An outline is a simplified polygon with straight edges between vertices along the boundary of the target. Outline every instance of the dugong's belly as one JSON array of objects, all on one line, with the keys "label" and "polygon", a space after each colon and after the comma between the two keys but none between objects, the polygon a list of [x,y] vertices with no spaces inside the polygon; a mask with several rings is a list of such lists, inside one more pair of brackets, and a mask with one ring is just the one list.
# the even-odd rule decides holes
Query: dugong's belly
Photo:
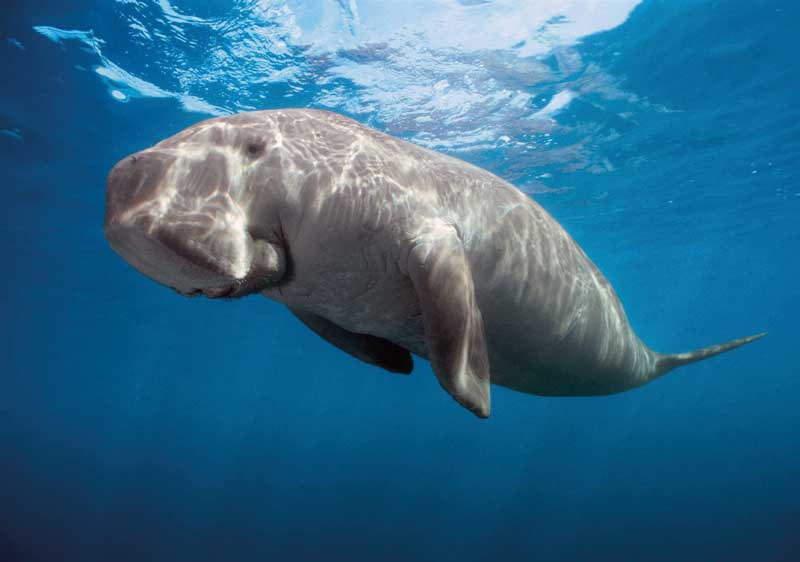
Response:
[{"label": "dugong's belly", "polygon": [[428,357],[421,311],[416,292],[408,276],[400,270],[399,263],[382,252],[383,245],[373,240],[328,239],[318,242],[314,259],[295,259],[294,280],[265,295],[292,308],[315,314],[351,332],[376,336],[393,342],[423,358]]},{"label": "dugong's belly", "polygon": [[423,358],[428,358],[422,315],[418,299],[410,281],[403,278],[392,277],[371,283],[361,292],[348,299],[342,299],[340,306],[330,305],[334,300],[329,300],[317,307],[318,313],[351,332],[368,334],[383,338],[396,344]]}]

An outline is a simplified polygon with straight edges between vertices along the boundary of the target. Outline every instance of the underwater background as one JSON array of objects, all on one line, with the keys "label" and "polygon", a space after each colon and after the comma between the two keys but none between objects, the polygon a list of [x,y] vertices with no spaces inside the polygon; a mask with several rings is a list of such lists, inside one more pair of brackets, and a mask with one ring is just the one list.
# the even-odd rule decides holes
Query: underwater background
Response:
[{"label": "underwater background", "polygon": [[[800,62],[800,4],[794,1],[694,0],[494,0],[95,0],[5,0],[0,10],[0,184],[2,190],[0,250],[0,561],[420,560],[735,561],[800,560],[800,372],[796,361],[800,290]],[[483,422],[456,405],[440,388],[427,362],[418,359],[412,377],[394,376],[354,360],[316,337],[281,306],[256,296],[234,302],[184,299],[140,275],[112,252],[102,235],[105,176],[116,161],[204,118],[240,110],[312,106],[338,111],[391,134],[483,166],[531,194],[564,225],[613,283],[639,336],[658,351],[682,351],[766,330],[766,340],[680,370],[636,391],[602,398],[543,398],[492,387],[492,418]]]}]

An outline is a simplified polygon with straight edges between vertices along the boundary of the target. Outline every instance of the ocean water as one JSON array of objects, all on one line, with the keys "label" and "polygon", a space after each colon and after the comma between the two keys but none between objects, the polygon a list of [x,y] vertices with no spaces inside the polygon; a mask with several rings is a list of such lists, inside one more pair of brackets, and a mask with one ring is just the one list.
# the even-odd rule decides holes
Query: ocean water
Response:
[{"label": "ocean water", "polygon": [[[800,10],[793,1],[481,0],[232,0],[7,0],[0,8],[0,183],[2,187],[0,327],[0,561],[396,560],[745,561],[800,560],[800,375],[795,357],[800,298],[800,65],[797,58]],[[636,391],[603,398],[542,398],[493,387],[493,415],[483,422],[460,408],[439,388],[427,362],[419,360],[412,377],[398,377],[359,363],[318,339],[280,306],[257,296],[229,303],[184,299],[144,278],[112,252],[102,236],[105,177],[114,162],[208,116],[253,109],[312,106],[338,111],[389,133],[483,166],[531,194],[567,228],[613,283],[638,334],[657,351],[682,351],[767,329],[768,338],[725,355],[681,369]]]}]

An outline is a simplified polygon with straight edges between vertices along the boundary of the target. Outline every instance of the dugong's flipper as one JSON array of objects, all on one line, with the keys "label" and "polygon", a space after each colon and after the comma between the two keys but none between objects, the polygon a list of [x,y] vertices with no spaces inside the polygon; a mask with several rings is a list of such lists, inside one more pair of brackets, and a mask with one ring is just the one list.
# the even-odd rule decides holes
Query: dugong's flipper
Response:
[{"label": "dugong's flipper", "polygon": [[423,319],[425,336],[430,362],[441,385],[462,405],[480,417],[488,417],[490,410],[490,370],[482,317],[477,304],[471,270],[461,241],[453,226],[439,223],[411,240],[408,261],[408,273],[418,296]]},{"label": "dugong's flipper", "polygon": [[315,314],[294,309],[290,309],[297,318],[313,331],[328,342],[356,358],[368,363],[396,373],[409,374],[413,368],[413,361],[409,352],[401,347],[385,339],[365,334],[358,334],[344,329],[332,322]]}]

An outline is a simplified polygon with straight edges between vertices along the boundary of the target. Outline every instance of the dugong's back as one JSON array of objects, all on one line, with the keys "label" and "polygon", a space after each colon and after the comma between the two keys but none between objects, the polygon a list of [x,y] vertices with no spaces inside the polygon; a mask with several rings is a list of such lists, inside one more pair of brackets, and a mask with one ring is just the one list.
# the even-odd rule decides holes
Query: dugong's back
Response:
[{"label": "dugong's back", "polygon": [[[533,394],[605,394],[638,385],[632,378],[652,372],[655,357],[631,330],[615,291],[566,231],[533,199],[491,173],[460,160],[405,142],[333,113],[310,110],[281,110],[250,113],[234,117],[249,127],[260,118],[267,130],[280,132],[283,147],[305,179],[292,188],[319,207],[321,200],[352,228],[368,223],[371,228],[394,228],[401,219],[403,205],[397,201],[412,201],[414,213],[455,225],[470,264],[478,304],[485,328],[493,382]],[[315,222],[323,222],[321,216],[310,213]]]},{"label": "dugong's back", "polygon": [[497,176],[465,162],[385,135],[333,113],[324,116],[344,125],[356,136],[362,135],[379,147],[376,158],[382,172],[395,183],[413,188],[420,196],[425,195],[442,218],[456,226],[468,257],[485,330],[493,383],[525,392],[546,395],[599,395],[619,392],[639,386],[676,367],[732,349],[763,335],[753,336],[683,354],[663,355],[652,351],[635,333],[612,286],[564,228],[537,202]]},{"label": "dugong's back", "polygon": [[492,372],[492,382],[526,392],[547,395],[587,395],[617,392],[645,382],[658,357],[633,333],[621,304],[610,283],[559,223],[534,200],[500,178],[464,162],[431,152],[426,164],[437,192],[442,213],[457,226],[469,258],[477,297],[486,329]]}]

